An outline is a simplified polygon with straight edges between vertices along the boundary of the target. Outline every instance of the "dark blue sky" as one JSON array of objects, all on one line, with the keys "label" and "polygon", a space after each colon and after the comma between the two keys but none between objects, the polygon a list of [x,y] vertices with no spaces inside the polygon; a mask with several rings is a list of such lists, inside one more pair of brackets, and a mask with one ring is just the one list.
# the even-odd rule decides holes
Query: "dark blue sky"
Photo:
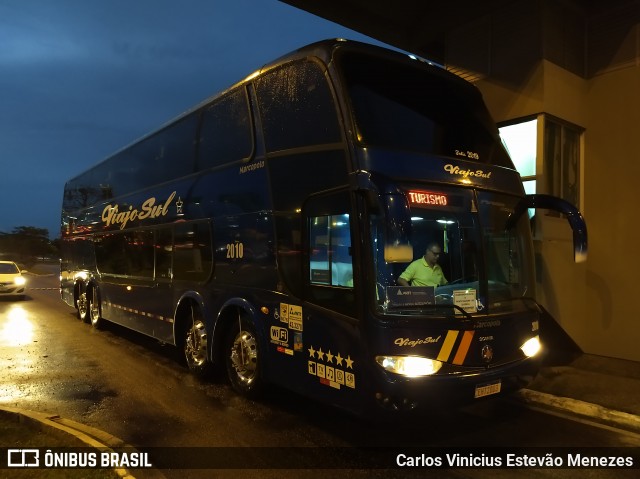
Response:
[{"label": "dark blue sky", "polygon": [[364,36],[275,0],[51,0],[0,0],[0,232],[9,232],[17,226],[33,226],[48,229],[52,238],[58,237],[61,198],[64,182],[198,103],[243,78],[267,62],[301,46],[325,38],[342,37],[373,42]]}]

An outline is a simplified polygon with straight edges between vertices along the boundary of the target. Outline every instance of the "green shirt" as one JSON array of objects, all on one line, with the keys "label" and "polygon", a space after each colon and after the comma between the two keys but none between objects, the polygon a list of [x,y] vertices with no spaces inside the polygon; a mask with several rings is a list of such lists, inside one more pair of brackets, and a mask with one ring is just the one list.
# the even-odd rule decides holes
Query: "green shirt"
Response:
[{"label": "green shirt", "polygon": [[424,257],[423,257],[412,262],[399,277],[409,282],[413,286],[439,286],[447,284],[447,281],[439,264],[435,264],[433,268],[425,261]]}]

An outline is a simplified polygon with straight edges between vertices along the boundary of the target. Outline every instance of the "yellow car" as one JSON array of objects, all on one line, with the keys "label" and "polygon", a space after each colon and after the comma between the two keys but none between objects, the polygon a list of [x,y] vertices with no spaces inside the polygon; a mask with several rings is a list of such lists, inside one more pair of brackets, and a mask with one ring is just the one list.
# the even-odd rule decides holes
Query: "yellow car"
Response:
[{"label": "yellow car", "polygon": [[9,296],[15,296],[24,299],[26,291],[26,280],[21,271],[15,263],[10,261],[0,261],[0,297]]}]

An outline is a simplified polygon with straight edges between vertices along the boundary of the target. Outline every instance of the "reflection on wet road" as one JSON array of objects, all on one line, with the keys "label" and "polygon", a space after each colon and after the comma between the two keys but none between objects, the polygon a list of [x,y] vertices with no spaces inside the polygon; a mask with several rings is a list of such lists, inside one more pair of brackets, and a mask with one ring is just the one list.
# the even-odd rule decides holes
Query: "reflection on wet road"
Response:
[{"label": "reflection on wet road", "polygon": [[73,311],[61,302],[57,286],[57,273],[46,276],[29,276],[29,288],[25,300],[13,300],[6,298],[0,299],[0,405],[57,413],[80,419],[96,404],[96,386],[92,378],[92,359],[87,350],[91,348],[80,333],[91,333],[78,322],[74,320]]},{"label": "reflection on wet road", "polygon": [[13,304],[5,302],[0,304],[0,369],[4,371],[0,385],[0,403],[14,403],[29,392],[29,381],[24,381],[24,376],[33,368],[38,354],[33,350],[32,345],[38,346],[35,342],[35,327],[33,321],[28,312],[21,304]]},{"label": "reflection on wet road", "polygon": [[26,310],[20,305],[11,305],[6,316],[6,320],[0,332],[0,346],[5,347],[16,347],[23,346],[30,343],[33,339],[34,330],[34,326]]}]

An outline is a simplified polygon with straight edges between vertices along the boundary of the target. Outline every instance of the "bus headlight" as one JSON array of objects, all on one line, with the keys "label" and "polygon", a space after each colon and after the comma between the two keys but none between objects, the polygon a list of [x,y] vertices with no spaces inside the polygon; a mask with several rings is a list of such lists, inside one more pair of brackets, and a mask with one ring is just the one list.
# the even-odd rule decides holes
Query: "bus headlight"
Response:
[{"label": "bus headlight", "polygon": [[541,344],[539,338],[539,336],[535,336],[526,341],[520,348],[527,357],[532,357],[539,353],[541,349]]},{"label": "bus headlight", "polygon": [[395,374],[411,377],[417,377],[435,374],[443,364],[439,361],[417,356],[376,356],[376,362],[386,370]]}]

